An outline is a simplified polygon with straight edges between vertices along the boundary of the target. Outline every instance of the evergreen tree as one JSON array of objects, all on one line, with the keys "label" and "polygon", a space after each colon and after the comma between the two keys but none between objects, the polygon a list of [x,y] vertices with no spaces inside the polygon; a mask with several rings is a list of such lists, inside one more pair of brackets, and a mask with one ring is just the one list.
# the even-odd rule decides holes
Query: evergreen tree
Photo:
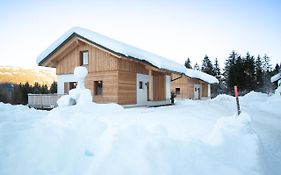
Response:
[{"label": "evergreen tree", "polygon": [[54,81],[51,85],[50,89],[50,93],[55,94],[53,93],[57,93],[57,82]]},{"label": "evergreen tree", "polygon": [[191,62],[189,58],[186,59],[188,60],[186,60],[184,65],[185,65],[186,68],[192,69]]},{"label": "evergreen tree", "polygon": [[255,90],[256,86],[256,81],[255,68],[256,70],[255,64],[255,60],[253,56],[252,57],[248,51],[246,54],[246,57],[243,58],[243,62],[242,69],[245,77],[244,78],[243,82],[241,82],[246,93],[250,91]]},{"label": "evergreen tree", "polygon": [[227,93],[232,93],[233,91],[233,86],[236,85],[235,70],[234,66],[238,57],[238,54],[234,51],[232,51],[229,56],[225,63],[224,74],[223,72],[224,79],[224,83],[226,87]]},{"label": "evergreen tree", "polygon": [[194,66],[194,70],[200,70],[200,68],[198,64],[197,65],[197,61]]},{"label": "evergreen tree", "polygon": [[202,63],[201,70],[201,71],[211,75],[215,75],[214,69],[213,65],[211,61],[207,55],[205,55],[205,56]]},{"label": "evergreen tree", "polygon": [[271,93],[273,90],[273,85],[270,80],[272,75],[272,68],[270,62],[270,57],[269,57],[265,54],[262,60],[263,69],[264,75],[263,73],[263,78],[264,92],[269,93]]},{"label": "evergreen tree", "polygon": [[215,60],[214,67],[214,71],[215,75],[214,76],[218,79],[219,83],[213,84],[211,86],[211,92],[212,92],[211,96],[212,98],[215,97],[220,94],[224,93],[224,88],[223,81],[221,75],[220,69],[217,57]]},{"label": "evergreen tree", "polygon": [[262,92],[263,92],[263,85],[264,87],[263,82],[264,82],[263,79],[263,72],[262,63],[260,55],[258,55],[256,61],[255,65],[256,69],[256,90]]},{"label": "evergreen tree", "polygon": [[215,58],[214,69],[214,75],[217,79],[221,79],[221,74],[219,65],[218,60],[219,59]]}]

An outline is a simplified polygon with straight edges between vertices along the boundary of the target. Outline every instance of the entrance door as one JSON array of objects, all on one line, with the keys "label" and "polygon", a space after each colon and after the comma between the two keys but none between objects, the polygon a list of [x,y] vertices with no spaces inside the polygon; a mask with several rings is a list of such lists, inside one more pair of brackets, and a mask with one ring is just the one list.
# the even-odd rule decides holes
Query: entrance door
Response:
[{"label": "entrance door", "polygon": [[140,105],[146,105],[146,104],[148,100],[149,95],[148,86],[149,86],[148,83],[149,79],[148,75],[141,74],[137,74],[136,80],[136,84],[137,100],[137,104]]},{"label": "entrance door", "polygon": [[199,99],[200,95],[200,85],[198,84],[194,84],[194,99]]}]

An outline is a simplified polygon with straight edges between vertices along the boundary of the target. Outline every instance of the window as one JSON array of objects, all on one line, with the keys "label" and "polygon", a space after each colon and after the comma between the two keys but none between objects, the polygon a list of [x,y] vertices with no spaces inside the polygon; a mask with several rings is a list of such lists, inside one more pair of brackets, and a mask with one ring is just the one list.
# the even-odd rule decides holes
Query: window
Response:
[{"label": "window", "polygon": [[101,81],[94,81],[94,94],[97,95],[102,95],[103,93],[103,82]]},{"label": "window", "polygon": [[89,63],[89,52],[87,51],[82,51],[80,54],[80,65],[88,65]]},{"label": "window", "polygon": [[77,84],[77,82],[64,82],[64,93],[67,94],[69,93],[69,90],[76,88]]},{"label": "window", "polygon": [[176,91],[176,95],[180,95],[180,88],[176,88],[175,91]]},{"label": "window", "polygon": [[141,81],[139,81],[139,89],[143,89],[143,82]]},{"label": "window", "polygon": [[77,82],[69,82],[69,90],[76,88],[77,84]]}]

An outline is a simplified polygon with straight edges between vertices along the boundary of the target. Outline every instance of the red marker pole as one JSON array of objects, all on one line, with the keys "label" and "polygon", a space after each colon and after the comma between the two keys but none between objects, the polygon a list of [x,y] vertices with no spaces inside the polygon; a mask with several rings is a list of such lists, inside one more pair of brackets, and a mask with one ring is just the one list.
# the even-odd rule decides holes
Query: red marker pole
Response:
[{"label": "red marker pole", "polygon": [[241,112],[239,102],[238,94],[238,90],[237,86],[234,86],[234,91],[236,99],[237,109],[238,114],[239,116]]}]

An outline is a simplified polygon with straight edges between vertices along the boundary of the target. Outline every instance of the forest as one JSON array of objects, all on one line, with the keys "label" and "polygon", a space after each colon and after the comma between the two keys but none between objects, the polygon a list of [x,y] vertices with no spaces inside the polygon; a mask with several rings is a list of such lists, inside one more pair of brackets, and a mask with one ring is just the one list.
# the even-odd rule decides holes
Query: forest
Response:
[{"label": "forest", "polygon": [[278,85],[274,83],[271,83],[270,78],[279,72],[281,63],[274,66],[270,63],[270,58],[266,53],[262,56],[258,55],[256,56],[252,55],[248,52],[243,56],[233,50],[225,61],[224,67],[221,69],[216,57],[213,64],[211,60],[207,55],[203,58],[201,68],[198,63],[195,63],[193,67],[192,66],[191,59],[189,58],[184,62],[185,67],[192,69],[199,70],[214,76],[219,80],[219,83],[211,86],[212,91],[212,98],[220,94],[226,94],[233,95],[234,91],[234,85],[238,86],[240,95],[243,95],[251,91],[255,91],[270,94],[274,92],[274,90]]},{"label": "forest", "polygon": [[23,84],[4,83],[0,84],[0,102],[8,103],[13,104],[22,104],[26,105],[28,102],[28,93],[37,94],[42,94],[57,93],[57,82],[54,81],[49,88],[46,84],[42,85],[36,82],[34,85],[30,85],[29,82],[27,82]]}]

